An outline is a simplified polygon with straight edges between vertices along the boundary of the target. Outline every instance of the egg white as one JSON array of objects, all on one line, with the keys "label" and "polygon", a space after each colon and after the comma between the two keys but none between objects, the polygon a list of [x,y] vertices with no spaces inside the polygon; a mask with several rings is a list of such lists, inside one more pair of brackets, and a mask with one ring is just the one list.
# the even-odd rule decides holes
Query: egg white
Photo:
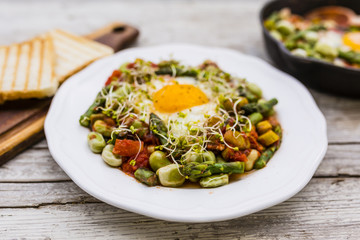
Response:
[{"label": "egg white", "polygon": [[200,89],[206,95],[209,100],[209,102],[202,105],[195,106],[178,112],[170,113],[166,113],[157,111],[154,107],[150,107],[150,111],[157,115],[167,124],[171,122],[176,123],[171,125],[174,137],[179,137],[185,134],[188,130],[188,125],[203,125],[206,121],[209,116],[216,114],[217,110],[217,99],[213,97],[211,89],[206,83],[200,82],[190,77],[179,77],[175,79],[153,79],[151,82],[151,86],[148,88],[148,92],[151,96],[165,86],[170,84],[174,84],[174,81],[179,84],[187,84],[192,85]]}]

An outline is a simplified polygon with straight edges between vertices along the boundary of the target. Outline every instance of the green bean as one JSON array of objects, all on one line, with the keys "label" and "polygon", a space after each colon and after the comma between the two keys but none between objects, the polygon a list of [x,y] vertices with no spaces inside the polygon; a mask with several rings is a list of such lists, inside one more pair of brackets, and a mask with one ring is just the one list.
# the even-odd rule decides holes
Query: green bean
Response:
[{"label": "green bean", "polygon": [[276,28],[281,34],[286,36],[291,34],[294,33],[295,29],[294,25],[290,22],[286,20],[281,20],[276,23]]},{"label": "green bean", "polygon": [[200,163],[204,161],[203,160],[201,154],[196,152],[192,152],[188,153],[182,161],[183,164],[186,164],[192,162],[196,162]]},{"label": "green bean", "polygon": [[166,157],[166,153],[165,153],[161,151],[155,151],[150,155],[149,159],[149,163],[152,169],[152,170],[156,172],[158,169],[167,165],[171,164],[170,160]]},{"label": "green bean", "polygon": [[306,31],[306,33],[304,35],[305,40],[311,43],[315,43],[319,38],[319,36],[317,32],[313,31]]},{"label": "green bean", "polygon": [[333,46],[325,42],[322,42],[320,41],[316,43],[314,48],[315,50],[316,51],[324,56],[332,58],[334,58],[338,56],[338,50]]},{"label": "green bean", "polygon": [[276,40],[281,41],[283,40],[281,39],[283,39],[281,34],[277,31],[275,30],[271,30],[270,33],[270,35],[276,39]]},{"label": "green bean", "polygon": [[145,184],[150,186],[154,186],[158,184],[158,180],[156,174],[150,170],[148,170],[150,169],[140,168],[135,171],[134,175],[136,179]]},{"label": "green bean", "polygon": [[222,174],[218,175],[213,175],[208,177],[202,178],[201,177],[199,184],[200,182],[201,187],[208,188],[213,188],[225,185],[229,183],[229,176],[226,174]]},{"label": "green bean", "polygon": [[293,50],[292,49],[291,53],[296,56],[301,57],[307,57],[307,51],[301,48],[297,48]]},{"label": "green bean", "polygon": [[178,187],[182,185],[183,184],[185,180],[185,176],[181,175],[178,168],[176,164],[172,164],[165,166],[158,169],[156,173],[157,174],[161,185],[165,186],[166,187]]},{"label": "green bean", "polygon": [[215,154],[211,151],[207,151],[201,154],[203,161],[203,162],[210,163],[216,163],[216,158]]},{"label": "green bean", "polygon": [[281,19],[278,12],[273,12],[267,19],[264,23],[265,27],[270,30],[274,29],[276,26],[276,22],[277,22]]},{"label": "green bean", "polygon": [[122,157],[120,156],[115,155],[112,151],[114,147],[115,146],[111,144],[107,144],[109,145],[106,145],[102,152],[102,159],[109,165],[113,167],[119,167],[122,163]]},{"label": "green bean", "polygon": [[113,130],[113,128],[107,124],[102,120],[96,120],[93,126],[94,131],[95,131],[101,134],[105,137],[111,137],[111,134]]},{"label": "green bean", "polygon": [[247,86],[249,91],[255,95],[259,98],[263,97],[262,96],[262,91],[260,87],[254,83],[248,83]]},{"label": "green bean", "polygon": [[258,112],[253,112],[255,113],[250,114],[248,117],[253,125],[255,125],[260,122],[263,118],[262,114]]},{"label": "green bean", "polygon": [[95,153],[101,153],[106,144],[104,139],[102,135],[100,133],[94,132],[90,132],[88,135],[88,144],[91,150]]}]

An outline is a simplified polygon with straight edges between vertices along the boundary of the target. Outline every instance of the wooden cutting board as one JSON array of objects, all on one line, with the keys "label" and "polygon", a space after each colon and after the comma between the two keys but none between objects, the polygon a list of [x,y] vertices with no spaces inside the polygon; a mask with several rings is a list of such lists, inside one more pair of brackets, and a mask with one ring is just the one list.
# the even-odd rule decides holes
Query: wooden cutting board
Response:
[{"label": "wooden cutting board", "polygon": [[[26,100],[10,101],[0,106],[0,166],[25,149],[31,146],[44,138],[44,121],[51,102],[51,98],[38,100],[34,99]],[[84,37],[86,37],[109,46],[113,48],[115,52],[125,48],[131,44],[137,39],[139,32],[136,28],[122,23],[113,23]]]}]

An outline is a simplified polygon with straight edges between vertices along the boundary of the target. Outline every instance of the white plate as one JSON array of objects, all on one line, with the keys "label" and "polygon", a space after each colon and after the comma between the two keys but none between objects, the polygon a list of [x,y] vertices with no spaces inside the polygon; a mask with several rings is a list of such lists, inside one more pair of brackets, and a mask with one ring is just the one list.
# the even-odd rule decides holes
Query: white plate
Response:
[{"label": "white plate", "polygon": [[[260,59],[242,54],[228,49],[179,44],[128,49],[94,63],[69,79],[62,85],[53,100],[45,122],[45,131],[50,151],[55,160],[76,184],[89,194],[109,204],[123,209],[159,219],[184,222],[208,222],[225,220],[247,215],[285,201],[301,190],[310,180],[325,154],[327,147],[326,122],[310,94],[303,85],[290,76],[276,69]],[[276,97],[279,101],[276,110],[284,131],[282,146],[264,169],[252,173],[240,180],[215,189],[197,189],[154,187],[147,187],[117,169],[109,167],[102,161],[100,156],[91,152],[87,145],[88,129],[79,126],[78,119],[90,105],[108,77],[120,64],[140,58],[157,62],[172,57],[179,60],[184,64],[197,65],[208,59],[217,62],[221,68],[230,73],[256,83],[262,88],[265,98]]]}]

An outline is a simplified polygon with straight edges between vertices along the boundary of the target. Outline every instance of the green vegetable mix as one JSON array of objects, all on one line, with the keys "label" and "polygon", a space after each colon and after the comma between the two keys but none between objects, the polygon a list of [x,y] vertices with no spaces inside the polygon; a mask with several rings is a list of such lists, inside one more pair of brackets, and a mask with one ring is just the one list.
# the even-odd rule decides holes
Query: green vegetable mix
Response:
[{"label": "green vegetable mix", "polygon": [[[220,187],[229,183],[231,174],[239,174],[264,167],[280,146],[282,135],[282,129],[275,117],[275,107],[278,102],[276,98],[265,100],[260,86],[225,72],[215,63],[208,60],[196,67],[183,65],[174,60],[157,63],[137,59],[133,62],[123,64],[110,76],[105,86],[96,97],[93,103],[80,118],[80,125],[92,130],[88,135],[88,145],[93,152],[100,154],[107,165],[121,170],[147,186],[181,187],[187,182],[193,182],[204,188]],[[267,24],[278,34],[284,34],[290,37],[296,29],[288,22],[277,22],[281,19],[275,15]],[[309,31],[305,37],[314,42],[317,36]]]},{"label": "green vegetable mix", "polygon": [[284,46],[294,55],[300,57],[307,57],[320,60],[331,63],[338,66],[345,67],[360,68],[360,42],[356,39],[360,39],[360,29],[356,26],[352,26],[350,21],[346,24],[339,22],[334,18],[334,20],[324,19],[319,15],[310,19],[293,14],[288,8],[284,8],[279,11],[273,12],[263,23],[265,27],[269,32],[272,37],[279,41],[283,42]]}]

